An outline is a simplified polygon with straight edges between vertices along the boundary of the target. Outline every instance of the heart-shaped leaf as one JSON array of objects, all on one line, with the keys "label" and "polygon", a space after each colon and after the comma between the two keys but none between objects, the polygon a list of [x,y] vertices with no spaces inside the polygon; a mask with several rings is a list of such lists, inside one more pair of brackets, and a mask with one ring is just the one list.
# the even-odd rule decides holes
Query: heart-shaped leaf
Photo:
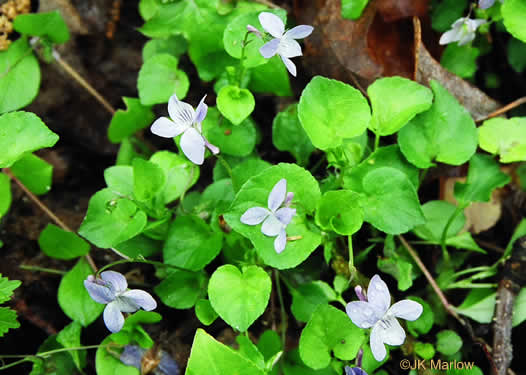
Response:
[{"label": "heart-shaped leaf", "polygon": [[347,190],[339,190],[337,191],[328,191],[322,196],[317,209],[315,218],[317,224],[325,230],[332,230],[341,235],[351,235],[360,229],[363,222],[363,210],[360,203],[361,198],[358,193]]},{"label": "heart-shaped leaf", "polygon": [[478,128],[479,144],[482,149],[490,153],[500,155],[500,163],[508,163],[526,160],[526,117],[515,117],[510,119],[498,118],[494,118],[486,121]]},{"label": "heart-shaped leaf", "polygon": [[225,86],[219,91],[217,99],[217,107],[221,113],[231,122],[235,125],[241,124],[253,111],[255,107],[255,100],[252,94],[249,90],[240,88],[232,85]]}]

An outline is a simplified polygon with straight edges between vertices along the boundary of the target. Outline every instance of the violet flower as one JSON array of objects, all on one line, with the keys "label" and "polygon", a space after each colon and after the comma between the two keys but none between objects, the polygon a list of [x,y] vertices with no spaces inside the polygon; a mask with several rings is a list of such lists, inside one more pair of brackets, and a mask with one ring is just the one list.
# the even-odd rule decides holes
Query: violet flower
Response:
[{"label": "violet flower", "polygon": [[374,275],[370,282],[367,291],[367,295],[368,301],[354,301],[347,304],[346,311],[348,315],[354,324],[361,328],[372,328],[370,339],[370,345],[374,358],[378,361],[382,361],[386,355],[386,349],[384,344],[397,346],[402,345],[405,340],[406,335],[404,330],[396,318],[399,318],[411,321],[418,319],[422,313],[423,309],[422,305],[417,302],[410,300],[403,300],[396,303],[390,307],[391,301],[390,293],[386,284],[378,275]]},{"label": "violet flower", "polygon": [[209,143],[202,133],[202,128],[201,123],[206,117],[208,107],[204,102],[206,94],[201,100],[195,111],[190,104],[180,101],[175,94],[169,99],[168,106],[168,111],[170,118],[165,117],[161,117],[154,122],[151,127],[152,133],[165,138],[172,138],[182,133],[180,144],[182,151],[189,160],[195,164],[199,165],[203,164],[205,151],[205,145],[214,155],[220,152],[219,148]]},{"label": "violet flower", "polygon": [[268,59],[277,54],[278,54],[288,70],[293,76],[296,76],[296,66],[290,59],[290,58],[302,55],[301,47],[296,40],[297,39],[305,38],[311,34],[314,28],[308,25],[299,25],[285,32],[285,26],[282,20],[277,16],[271,13],[265,12],[259,14],[259,20],[263,28],[275,38],[265,44],[260,48],[260,52],[263,57]]},{"label": "violet flower", "polygon": [[99,303],[107,305],[104,310],[103,316],[105,324],[112,333],[118,332],[122,329],[124,322],[123,312],[130,313],[137,311],[141,308],[147,311],[151,311],[157,307],[157,303],[150,294],[142,290],[135,289],[131,290],[127,289],[128,285],[125,277],[120,273],[113,271],[105,271],[100,274],[100,278],[96,278],[90,274],[84,282],[84,285],[92,299]]},{"label": "violet flower", "polygon": [[280,253],[284,250],[287,241],[286,228],[296,213],[296,210],[288,207],[293,198],[293,193],[286,191],[286,179],[282,179],[275,184],[269,195],[268,200],[268,209],[263,207],[253,207],[249,209],[241,216],[240,220],[243,224],[252,225],[257,225],[263,222],[261,232],[265,235],[271,237],[277,236],[274,242],[275,252]]},{"label": "violet flower", "polygon": [[162,350],[157,352],[153,349],[147,350],[135,345],[126,345],[120,357],[121,362],[126,365],[136,367],[143,374],[150,374],[152,370],[154,374],[165,375],[179,375],[180,372],[179,367],[175,361],[167,352]]},{"label": "violet flower", "polygon": [[[479,0],[478,3],[478,7],[482,9],[487,9],[493,6],[496,0]],[[504,0],[498,0],[502,3],[503,3]]]},{"label": "violet flower", "polygon": [[344,371],[345,369],[345,375],[367,375],[367,374],[364,370],[359,367],[355,367],[345,366]]},{"label": "violet flower", "polygon": [[462,17],[457,20],[452,24],[451,29],[443,34],[440,39],[438,43],[442,45],[447,44],[454,42],[458,42],[458,45],[461,46],[466,44],[474,40],[476,33],[476,29],[481,25],[486,23],[488,21],[481,19],[471,19],[467,17]]}]

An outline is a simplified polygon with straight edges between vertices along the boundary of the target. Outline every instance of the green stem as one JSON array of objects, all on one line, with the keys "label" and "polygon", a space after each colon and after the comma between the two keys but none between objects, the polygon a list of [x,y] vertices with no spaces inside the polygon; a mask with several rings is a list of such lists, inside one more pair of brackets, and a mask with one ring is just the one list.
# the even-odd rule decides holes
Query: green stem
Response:
[{"label": "green stem", "polygon": [[352,237],[350,234],[348,237],[348,248],[349,258],[349,262],[350,282],[355,277],[356,273],[356,269],[354,265],[354,255],[352,241]]},{"label": "green stem", "polygon": [[40,272],[44,272],[53,274],[62,275],[66,274],[68,272],[64,271],[55,269],[26,265],[23,264],[18,267],[21,269],[31,271]]},{"label": "green stem", "polygon": [[380,136],[379,133],[376,132],[375,135],[374,151],[376,151],[378,149],[380,140]]},{"label": "green stem", "polygon": [[[25,362],[32,361],[27,357],[20,360],[10,363],[6,365],[4,365],[0,367],[0,371],[3,370],[5,370],[23,363]],[[33,356],[32,356],[30,357],[35,357]]]},{"label": "green stem", "polygon": [[453,274],[453,276],[455,279],[459,277],[460,276],[471,273],[473,273],[481,271],[487,271],[491,269],[491,267],[487,266],[478,266],[480,267],[476,267],[468,269],[463,270]]},{"label": "green stem", "polygon": [[99,274],[105,270],[117,265],[127,263],[141,263],[154,265],[162,267],[174,268],[175,269],[183,271],[188,271],[184,269],[174,265],[166,264],[161,262],[144,259],[139,258],[131,259],[124,259],[113,262],[106,265],[99,269],[99,271],[95,274],[97,278]]},{"label": "green stem", "polygon": [[282,350],[285,350],[286,339],[287,323],[287,317],[285,309],[284,301],[280,283],[280,279],[279,272],[275,269],[274,268],[274,272],[276,288],[280,305],[281,319],[281,334],[282,346]]},{"label": "green stem", "polygon": [[241,53],[239,70],[238,81],[238,86],[241,88],[243,77],[245,72],[245,68],[243,63],[245,58],[245,50],[248,43],[248,37],[250,33],[250,32],[247,31],[243,40]]},{"label": "green stem", "polygon": [[221,155],[217,155],[217,157],[220,162],[227,171],[227,172],[232,180],[233,176],[232,169],[228,163]]},{"label": "green stem", "polygon": [[464,208],[464,205],[458,205],[453,213],[449,219],[443,231],[440,242],[445,262],[448,263],[450,259],[446,244],[447,236],[450,227],[455,219],[459,214],[463,212]]}]

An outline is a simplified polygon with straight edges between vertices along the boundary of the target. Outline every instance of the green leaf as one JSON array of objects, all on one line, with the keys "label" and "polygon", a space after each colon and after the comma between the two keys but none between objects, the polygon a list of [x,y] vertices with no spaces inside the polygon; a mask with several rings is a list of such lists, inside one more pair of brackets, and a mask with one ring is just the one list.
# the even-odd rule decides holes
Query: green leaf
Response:
[{"label": "green leaf", "polygon": [[322,369],[326,367],[330,364],[332,352],[336,358],[343,360],[351,360],[355,358],[365,338],[364,331],[352,323],[346,313],[329,305],[320,305],[314,312],[302,332],[300,339],[299,347],[301,358],[305,364],[313,369]]},{"label": "green leaf", "polygon": [[156,164],[139,158],[135,158],[132,163],[133,168],[134,186],[134,195],[137,200],[142,201],[148,201],[154,198],[158,193],[164,189],[166,181],[165,175],[163,169]]},{"label": "green leaf", "polygon": [[78,322],[85,327],[97,319],[106,305],[95,302],[89,295],[83,283],[93,272],[85,259],[81,258],[73,268],[63,276],[58,289],[58,303],[66,315],[71,319]]},{"label": "green leaf", "polygon": [[210,301],[206,299],[199,299],[195,305],[195,312],[196,316],[202,324],[207,326],[213,323],[217,319],[218,315],[215,311],[211,305]]},{"label": "green leaf", "polygon": [[148,40],[143,47],[142,54],[143,62],[158,54],[166,53],[171,55],[177,58],[181,55],[187,51],[188,46],[187,42],[182,35],[172,35],[165,39],[156,39]]},{"label": "green leaf", "polygon": [[258,341],[257,346],[259,350],[263,355],[265,360],[266,361],[273,357],[277,353],[282,350],[281,344],[281,340],[277,332],[273,330],[269,329],[262,333]]},{"label": "green leaf", "polygon": [[526,44],[514,38],[510,38],[507,45],[507,55],[508,61],[511,67],[518,73],[522,73],[526,67]]},{"label": "green leaf", "polygon": [[134,184],[133,167],[126,165],[121,165],[119,166],[112,166],[104,170],[104,178],[107,185],[110,190],[118,195],[123,196],[132,197],[133,195]]},{"label": "green leaf", "polygon": [[224,116],[235,125],[239,125],[244,120],[252,113],[255,107],[255,100],[252,94],[249,90],[240,88],[232,85],[225,86],[219,91],[217,99],[217,107],[223,116]]},{"label": "green leaf", "polygon": [[283,371],[284,375],[338,375],[342,372],[337,372],[330,366],[320,370],[314,370],[307,366],[302,360],[299,353],[299,349],[294,349],[285,353],[283,362]]},{"label": "green leaf", "polygon": [[162,242],[151,238],[141,234],[126,241],[120,243],[114,246],[115,249],[131,258],[135,258],[140,256],[144,257],[148,257],[155,254],[162,252]]},{"label": "green leaf", "polygon": [[433,326],[435,319],[433,310],[429,304],[421,298],[417,297],[409,297],[408,299],[415,301],[419,303],[423,306],[423,311],[421,315],[417,320],[413,321],[407,321],[407,326],[408,330],[413,336],[417,337],[421,334],[425,335],[430,331]]},{"label": "green leaf", "polygon": [[55,11],[50,12],[46,12],[25,14],[21,14],[16,17],[13,23],[14,28],[18,33],[34,36],[49,38],[54,43],[61,44],[66,42],[71,38],[66,24],[59,11]]},{"label": "green leaf", "polygon": [[403,258],[397,256],[394,258],[389,257],[383,258],[378,258],[377,263],[377,268],[383,272],[391,275],[398,281],[397,286],[400,291],[404,291],[408,289],[412,286],[413,282],[413,264]]},{"label": "green leaf", "polygon": [[361,197],[358,193],[347,190],[339,190],[337,191],[329,191],[324,194],[319,202],[315,218],[317,224],[325,230],[331,230],[341,235],[351,235],[358,231],[362,226],[364,214],[361,204]]},{"label": "green leaf", "polygon": [[371,118],[369,106],[362,94],[351,86],[339,81],[326,78],[317,75],[309,83],[302,92],[298,109],[299,118],[302,125],[314,146],[323,150],[340,146],[345,138],[353,138],[363,133],[367,127]]},{"label": "green leaf", "polygon": [[73,259],[88,254],[90,250],[90,245],[74,233],[62,229],[53,224],[48,224],[39,236],[38,243],[42,251],[48,256],[59,259]]},{"label": "green leaf", "polygon": [[138,91],[141,104],[145,106],[162,103],[167,103],[170,97],[175,93],[180,100],[186,96],[190,85],[189,80],[185,72],[177,68],[178,64],[178,59],[171,55],[167,54],[157,54],[144,62],[139,72],[138,81]]},{"label": "green leaf", "polygon": [[[9,167],[26,154],[40,149],[53,146],[59,139],[58,135],[49,130],[39,117],[32,113],[20,111],[3,114],[0,118],[0,147],[3,151],[0,156],[0,168]],[[12,92],[11,95],[16,95]]]},{"label": "green leaf", "polygon": [[[31,48],[26,38],[20,38],[11,44],[6,51],[0,51],[0,71],[2,74],[0,77],[0,113],[10,112],[24,107],[32,102],[38,93],[41,79],[40,70],[38,61],[32,52]],[[0,128],[7,128],[3,123]]]},{"label": "green leaf", "polygon": [[504,25],[509,33],[513,35],[517,39],[521,40],[522,42],[526,42],[526,29],[524,26],[524,19],[526,19],[526,3],[522,0],[512,0],[508,1],[505,1],[501,8]]},{"label": "green leaf", "polygon": [[163,193],[164,198],[163,200],[165,204],[170,203],[179,198],[182,194],[193,186],[198,180],[200,173],[199,167],[190,162],[183,156],[167,151],[157,151],[150,159],[151,162],[157,165],[163,170],[166,177],[166,182]]},{"label": "green leaf", "polygon": [[155,292],[161,299],[163,303],[170,307],[178,309],[187,309],[192,307],[195,305],[199,298],[203,297],[207,283],[207,278],[205,272],[192,272],[179,270],[175,270],[169,274],[167,278],[154,288]]},{"label": "green leaf", "polygon": [[235,192],[239,191],[245,182],[246,182],[252,177],[262,172],[271,166],[271,164],[263,160],[259,159],[249,159],[242,162],[236,166],[232,170],[232,185]]},{"label": "green leaf", "polygon": [[444,32],[450,29],[452,24],[459,18],[463,16],[466,8],[468,4],[468,0],[445,0],[438,3],[432,7],[431,19],[432,17],[432,28],[436,31],[440,32]]},{"label": "green leaf", "polygon": [[[247,32],[246,26],[250,24],[260,30],[263,30],[258,18],[260,11],[250,13],[242,14],[232,19],[228,24],[224,32],[223,37],[224,48],[229,55],[237,59],[241,59],[243,41]],[[249,32],[247,39],[248,43],[245,48],[243,64],[245,67],[250,68],[265,64],[268,60],[263,57],[259,50],[266,42]],[[286,12],[280,8],[276,10],[268,10],[266,11],[272,13],[280,17],[286,24]]]},{"label": "green leaf", "polygon": [[492,289],[473,289],[467,296],[461,305],[456,308],[456,311],[461,314],[467,316],[480,323],[486,324],[491,322],[493,318],[496,301],[496,292]]},{"label": "green leaf", "polygon": [[20,323],[17,320],[17,312],[6,307],[0,307],[0,337],[4,336],[5,333],[10,329],[15,329],[20,327]]},{"label": "green leaf", "polygon": [[315,149],[307,134],[302,127],[298,117],[298,108],[297,104],[292,104],[276,115],[273,121],[272,136],[273,143],[276,148],[281,151],[288,151],[294,156],[298,164],[302,166],[307,165],[310,155]]},{"label": "green leaf", "polygon": [[241,273],[238,268],[232,265],[225,265],[220,267],[212,274],[208,287],[209,298],[212,306],[221,318],[236,330],[243,332],[247,330],[257,318],[263,314],[269,301],[272,283],[270,278],[262,268],[255,266],[249,266],[243,269]]},{"label": "green leaf", "polygon": [[[516,298],[514,303],[513,316],[513,327],[517,327],[526,320],[526,288],[522,287],[520,291]],[[1,289],[1,284],[0,287]]]},{"label": "green leaf", "polygon": [[292,299],[291,311],[296,319],[302,322],[308,322],[311,318],[312,315],[319,305],[325,305],[330,302],[335,301],[337,297],[334,291],[327,283],[318,280],[305,284],[300,285],[299,287],[290,291],[292,295],[293,301]]},{"label": "green leaf", "polygon": [[463,343],[461,338],[458,334],[451,330],[444,330],[437,333],[436,337],[437,339],[436,343],[436,347],[438,351],[445,355],[452,355],[458,352],[461,348]]},{"label": "green leaf", "polygon": [[[447,371],[447,375],[483,375],[482,371],[479,367],[475,366],[473,362],[466,362],[466,367],[461,369],[459,368],[451,368]],[[442,363],[446,363],[448,362],[442,361]],[[460,367],[460,365],[461,361],[459,365]]]},{"label": "green leaf", "polygon": [[222,234],[219,232],[214,232],[204,220],[196,216],[177,216],[170,228],[163,250],[164,262],[168,264],[173,265],[193,271],[201,270],[217,256],[221,250],[222,244]]},{"label": "green leaf", "polygon": [[12,201],[11,187],[11,182],[8,176],[4,173],[0,173],[0,220],[8,211]]},{"label": "green leaf", "polygon": [[293,96],[288,72],[284,64],[278,56],[271,57],[267,63],[253,68],[250,71],[250,79],[249,88],[252,92],[259,93],[274,94],[281,97],[289,96]]},{"label": "green leaf", "polygon": [[446,69],[462,78],[472,78],[476,72],[478,67],[476,61],[480,53],[479,49],[470,45],[459,46],[457,42],[448,44],[441,57],[440,63]]},{"label": "green leaf", "polygon": [[423,224],[425,220],[423,215],[415,188],[405,174],[394,168],[382,167],[374,170],[365,175],[362,184],[365,197],[362,201],[362,206],[364,210],[364,220],[370,223],[376,228],[389,234],[398,234],[406,232],[418,225]]},{"label": "green leaf", "polygon": [[13,164],[10,169],[15,176],[33,193],[37,195],[45,194],[50,190],[52,181],[53,166],[46,161],[32,154],[26,154]]},{"label": "green leaf", "polygon": [[433,358],[435,355],[435,349],[432,344],[428,343],[416,342],[414,348],[415,353],[424,359],[428,360]]},{"label": "green leaf", "polygon": [[477,147],[477,132],[475,124],[469,112],[463,107],[458,102],[439,82],[431,80],[430,84],[435,96],[434,103],[428,111],[418,115],[399,131],[398,140],[402,153],[410,162],[420,168],[428,168],[434,165],[433,160],[453,165],[460,165],[468,161],[475,152]]},{"label": "green leaf", "polygon": [[239,347],[239,352],[246,358],[257,365],[259,368],[264,369],[265,367],[265,363],[264,358],[262,354],[250,339],[249,337],[243,334],[239,334],[236,338],[236,342],[238,343]]},{"label": "green leaf", "polygon": [[493,118],[485,121],[478,129],[479,144],[482,149],[492,154],[499,154],[501,163],[508,163],[520,161],[526,161],[526,117],[515,117],[510,119],[498,118]]},{"label": "green leaf", "polygon": [[257,132],[255,123],[249,116],[236,126],[226,119],[220,120],[220,114],[216,107],[209,107],[206,119],[202,122],[203,133],[210,143],[220,148],[222,154],[237,156],[246,156],[253,152],[256,142]]},{"label": "green leaf", "polygon": [[389,77],[378,79],[368,87],[367,91],[371,102],[372,112],[372,117],[368,127],[372,131],[382,136],[390,135],[395,133],[411,120],[417,114],[427,110],[431,107],[433,96],[431,92],[428,88],[408,79],[400,77]]},{"label": "green leaf", "polygon": [[111,142],[116,143],[120,143],[123,139],[135,134],[138,131],[152,124],[154,117],[151,107],[142,105],[139,99],[126,97],[122,97],[126,106],[126,110],[119,109],[113,116],[108,129],[108,137]]},{"label": "green leaf", "polygon": [[86,215],[79,229],[78,233],[100,248],[109,248],[127,240],[141,233],[147,222],[147,217],[145,213],[138,208],[136,204],[131,201],[116,194],[109,189],[102,189],[96,193],[91,197]]},{"label": "green leaf", "polygon": [[341,11],[341,16],[346,19],[356,20],[361,16],[363,12],[369,1],[370,0],[342,0]]},{"label": "green leaf", "polygon": [[200,328],[196,333],[186,371],[185,375],[200,375],[204,374],[211,375],[222,375],[226,374],[247,375],[263,375],[266,373],[257,367],[254,363],[230,348],[217,341]]},{"label": "green leaf", "polygon": [[[228,224],[237,232],[250,239],[258,254],[266,264],[279,269],[295,267],[306,259],[317,247],[321,241],[321,235],[308,226],[305,215],[313,213],[321,194],[317,182],[308,171],[294,164],[281,163],[264,170],[259,174],[249,179],[238,192],[229,210],[224,216]],[[261,231],[261,225],[252,226],[241,223],[240,218],[245,211],[252,207],[267,207],[268,196],[275,184],[283,178],[287,178],[287,191],[295,194],[291,205],[297,209],[296,215],[286,229],[287,236],[301,236],[301,239],[288,242],[284,251],[279,254],[274,249],[274,238],[265,236]]]},{"label": "green leaf", "polygon": [[13,291],[21,285],[21,281],[17,280],[10,280],[9,281],[7,277],[2,277],[1,273],[0,276],[0,303],[3,303],[9,300],[13,294]]},{"label": "green leaf", "polygon": [[455,183],[454,195],[460,205],[464,205],[470,202],[489,202],[490,200],[492,191],[497,188],[504,186],[511,181],[510,176],[500,171],[499,164],[488,155],[475,154],[470,160],[468,174],[466,183]]},{"label": "green leaf", "polygon": [[[113,375],[117,374],[122,375],[140,375],[140,371],[135,367],[126,365],[120,361],[120,359],[114,355],[115,348],[107,347],[108,344],[114,342],[113,337],[118,334],[113,334],[106,337],[101,343],[96,352],[95,363],[97,375]],[[121,345],[129,344],[131,339],[129,339]]]},{"label": "green leaf", "polygon": [[[81,335],[82,325],[78,322],[72,322],[61,330],[58,334],[56,338],[57,342],[61,344],[65,348],[77,348],[81,346]],[[78,369],[80,370],[85,367],[86,363],[86,357],[87,353],[86,350],[70,350],[69,353]]]}]

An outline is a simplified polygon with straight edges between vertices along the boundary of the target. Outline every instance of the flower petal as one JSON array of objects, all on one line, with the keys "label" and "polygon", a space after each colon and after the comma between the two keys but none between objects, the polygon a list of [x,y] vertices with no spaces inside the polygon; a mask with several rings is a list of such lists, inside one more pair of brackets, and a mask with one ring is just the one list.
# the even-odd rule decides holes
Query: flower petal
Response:
[{"label": "flower petal", "polygon": [[259,38],[262,39],[262,35],[260,31],[255,27],[249,24],[247,26],[247,31],[254,34],[255,35]]},{"label": "flower petal", "polygon": [[240,220],[243,224],[252,225],[256,225],[261,223],[270,213],[268,210],[262,207],[253,207],[244,212],[245,213],[241,216]]},{"label": "flower petal", "polygon": [[270,193],[268,199],[268,207],[273,213],[281,206],[285,199],[286,195],[287,182],[286,179],[281,179],[275,184]]},{"label": "flower petal", "polygon": [[368,287],[367,294],[368,302],[372,305],[374,309],[381,313],[381,317],[386,313],[390,305],[391,299],[388,288],[385,282],[381,279],[379,275],[374,275],[370,282]]},{"label": "flower petal", "polygon": [[290,74],[296,77],[297,72],[295,64],[289,59],[283,56],[280,56],[281,59],[285,65]]},{"label": "flower petal", "polygon": [[134,304],[138,306],[144,310],[149,311],[153,310],[157,307],[157,303],[155,299],[151,295],[145,291],[137,289],[133,289],[127,291],[122,294],[120,298],[125,298],[129,300],[133,301]]},{"label": "flower petal", "polygon": [[279,17],[274,14],[267,12],[263,12],[258,15],[261,26],[269,33],[276,38],[281,38],[284,32],[285,28],[284,22]]},{"label": "flower petal", "polygon": [[220,149],[216,146],[208,142],[208,140],[203,136],[204,141],[205,143],[205,147],[209,149],[214,155],[218,154],[220,151]]},{"label": "flower petal", "polygon": [[141,364],[142,358],[146,350],[136,345],[126,345],[123,351],[120,356],[121,362],[129,366],[133,366],[140,370],[141,368]]},{"label": "flower petal", "polygon": [[478,7],[482,9],[487,9],[494,5],[495,0],[479,0],[478,5]]},{"label": "flower petal", "polygon": [[168,375],[179,375],[179,368],[177,364],[173,358],[166,352],[162,350],[161,355],[161,359],[158,368],[163,374]]},{"label": "flower petal", "polygon": [[278,209],[275,214],[279,221],[281,221],[285,226],[289,224],[296,213],[296,209],[288,208],[289,207],[284,207],[279,209]]},{"label": "flower petal", "polygon": [[153,134],[166,138],[172,138],[180,134],[184,131],[185,127],[177,124],[171,120],[166,117],[160,117],[152,124],[150,129]]},{"label": "flower petal", "polygon": [[181,138],[180,143],[181,148],[183,152],[190,161],[198,165],[202,165],[204,160],[205,147],[205,143],[203,138],[201,134],[195,129],[191,127],[184,132]]},{"label": "flower petal", "polygon": [[371,332],[370,339],[370,345],[372,353],[375,359],[380,362],[386,357],[387,352],[382,338],[383,330],[379,324],[375,324]]},{"label": "flower petal", "polygon": [[275,250],[278,254],[282,252],[285,249],[287,241],[287,236],[284,228],[283,227],[274,241],[274,246]]},{"label": "flower petal", "polygon": [[207,114],[208,106],[204,103],[206,96],[206,94],[201,100],[197,108],[196,109],[193,121],[194,123],[198,123],[202,122],[205,118]]},{"label": "flower petal", "polygon": [[289,30],[284,34],[284,38],[300,39],[309,36],[312,32],[314,28],[312,26],[308,25],[299,25]]},{"label": "flower petal", "polygon": [[273,39],[263,45],[259,50],[259,51],[264,58],[270,58],[276,54],[278,50],[280,42],[280,40],[278,39]]},{"label": "flower petal", "polygon": [[174,93],[170,98],[168,102],[168,110],[170,118],[178,125],[186,128],[192,124],[194,118],[195,112],[193,108],[190,104],[180,101]]},{"label": "flower petal", "polygon": [[263,223],[263,224],[261,228],[261,232],[267,236],[272,237],[276,236],[279,234],[283,227],[283,225],[273,214],[269,214],[269,215]]},{"label": "flower petal", "polygon": [[[382,341],[387,344],[397,346],[402,345],[405,340],[406,335],[405,332],[396,318],[392,317],[377,324],[381,326],[381,333]],[[383,327],[380,323],[383,323],[387,326]]]},{"label": "flower petal", "polygon": [[367,375],[367,373],[362,369],[358,367],[353,367],[345,366],[345,375]]},{"label": "flower petal", "polygon": [[131,299],[126,298],[122,296],[118,296],[113,303],[116,304],[116,305],[120,312],[130,313],[137,312],[135,311],[139,310],[139,306]]},{"label": "flower petal", "polygon": [[292,192],[288,192],[286,196],[286,198],[284,204],[287,206],[289,206],[291,203],[293,199],[294,195],[294,193]]},{"label": "flower petal", "polygon": [[126,279],[121,273],[114,271],[105,271],[100,274],[102,280],[110,284],[116,294],[122,292],[126,290],[128,286]]},{"label": "flower petal", "polygon": [[474,31],[473,32],[465,33],[459,38],[458,43],[459,46],[462,46],[467,44],[474,40],[476,35]]},{"label": "flower petal", "polygon": [[93,300],[99,303],[104,304],[109,303],[115,299],[115,295],[110,288],[106,287],[108,286],[101,285],[89,280],[85,280],[84,285],[90,296]]},{"label": "flower petal", "polygon": [[106,307],[103,314],[103,318],[106,326],[113,334],[121,330],[124,324],[124,317],[120,310],[115,302],[110,302]]},{"label": "flower petal", "polygon": [[364,328],[364,329],[372,327],[380,318],[376,309],[367,302],[361,301],[354,301],[347,304],[346,308],[346,312],[354,324],[360,328]]},{"label": "flower petal", "polygon": [[397,302],[390,307],[387,314],[406,320],[413,321],[419,318],[423,311],[423,306],[419,303],[408,299]]},{"label": "flower petal", "polygon": [[290,38],[284,38],[286,37],[282,38],[277,52],[281,57],[290,58],[300,56],[302,55],[301,47],[299,43],[295,40]]},{"label": "flower petal", "polygon": [[458,31],[453,29],[446,32],[440,37],[439,44],[442,45],[443,45],[458,41],[460,37]]}]

